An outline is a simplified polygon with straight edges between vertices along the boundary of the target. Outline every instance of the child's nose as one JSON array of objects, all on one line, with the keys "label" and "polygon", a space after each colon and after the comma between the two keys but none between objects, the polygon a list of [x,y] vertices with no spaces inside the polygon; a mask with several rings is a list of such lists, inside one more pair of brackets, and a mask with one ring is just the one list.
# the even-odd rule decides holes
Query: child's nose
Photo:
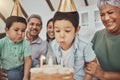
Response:
[{"label": "child's nose", "polygon": [[18,34],[21,35],[23,33],[20,31],[18,31]]},{"label": "child's nose", "polygon": [[64,32],[61,32],[60,35],[61,38],[64,38]]}]

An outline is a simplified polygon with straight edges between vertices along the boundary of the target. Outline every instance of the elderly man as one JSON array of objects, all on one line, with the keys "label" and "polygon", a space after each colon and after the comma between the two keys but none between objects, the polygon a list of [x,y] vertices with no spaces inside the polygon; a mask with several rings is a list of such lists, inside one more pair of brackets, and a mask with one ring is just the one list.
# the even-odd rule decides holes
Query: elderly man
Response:
[{"label": "elderly man", "polygon": [[42,20],[40,16],[35,14],[32,14],[28,19],[28,27],[26,28],[28,28],[26,32],[26,36],[27,40],[31,43],[30,44],[32,51],[32,55],[33,65],[32,66],[34,67],[40,64],[40,62],[39,64],[40,60],[39,62],[41,55],[46,55],[47,49],[47,45],[46,41],[43,41],[39,36],[39,34],[42,28]]}]

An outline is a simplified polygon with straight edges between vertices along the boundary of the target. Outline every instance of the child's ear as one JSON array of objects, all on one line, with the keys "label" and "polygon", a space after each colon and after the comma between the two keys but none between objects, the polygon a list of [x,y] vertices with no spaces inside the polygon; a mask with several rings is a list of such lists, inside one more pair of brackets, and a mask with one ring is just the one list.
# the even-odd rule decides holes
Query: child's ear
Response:
[{"label": "child's ear", "polygon": [[9,29],[7,27],[6,29],[5,27],[5,31],[7,34]]},{"label": "child's ear", "polygon": [[80,26],[78,26],[76,30],[76,34],[78,34],[80,29]]}]

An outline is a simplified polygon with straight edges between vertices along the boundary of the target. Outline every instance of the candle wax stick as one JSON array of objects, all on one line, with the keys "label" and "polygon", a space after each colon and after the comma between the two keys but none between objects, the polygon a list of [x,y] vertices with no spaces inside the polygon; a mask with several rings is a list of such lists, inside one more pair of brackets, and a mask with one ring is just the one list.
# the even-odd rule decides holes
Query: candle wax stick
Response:
[{"label": "candle wax stick", "polygon": [[43,60],[45,60],[45,56],[41,55],[40,60],[40,65],[42,68],[43,64]]},{"label": "candle wax stick", "polygon": [[49,56],[48,65],[53,65],[53,61],[52,56]]}]

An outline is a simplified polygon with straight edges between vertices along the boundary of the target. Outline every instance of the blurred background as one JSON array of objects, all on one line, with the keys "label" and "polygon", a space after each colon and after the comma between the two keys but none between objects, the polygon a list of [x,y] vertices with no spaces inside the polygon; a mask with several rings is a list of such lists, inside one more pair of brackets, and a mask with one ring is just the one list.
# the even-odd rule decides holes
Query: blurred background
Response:
[{"label": "blurred background", "polygon": [[[42,18],[43,24],[43,28],[41,32],[40,31],[40,36],[44,41],[46,38],[46,24],[49,19],[53,17],[54,13],[56,12],[59,5],[60,0],[0,0],[0,33],[4,33],[5,31],[4,32],[5,24],[5,19],[9,16],[16,14],[24,17],[27,19],[31,14],[39,14]],[[79,13],[80,19],[80,24],[79,24],[81,27],[79,34],[86,38],[86,39],[91,40],[93,36],[96,31],[104,28],[104,27],[100,19],[99,11],[97,7],[97,0],[74,0],[74,2]]]}]

